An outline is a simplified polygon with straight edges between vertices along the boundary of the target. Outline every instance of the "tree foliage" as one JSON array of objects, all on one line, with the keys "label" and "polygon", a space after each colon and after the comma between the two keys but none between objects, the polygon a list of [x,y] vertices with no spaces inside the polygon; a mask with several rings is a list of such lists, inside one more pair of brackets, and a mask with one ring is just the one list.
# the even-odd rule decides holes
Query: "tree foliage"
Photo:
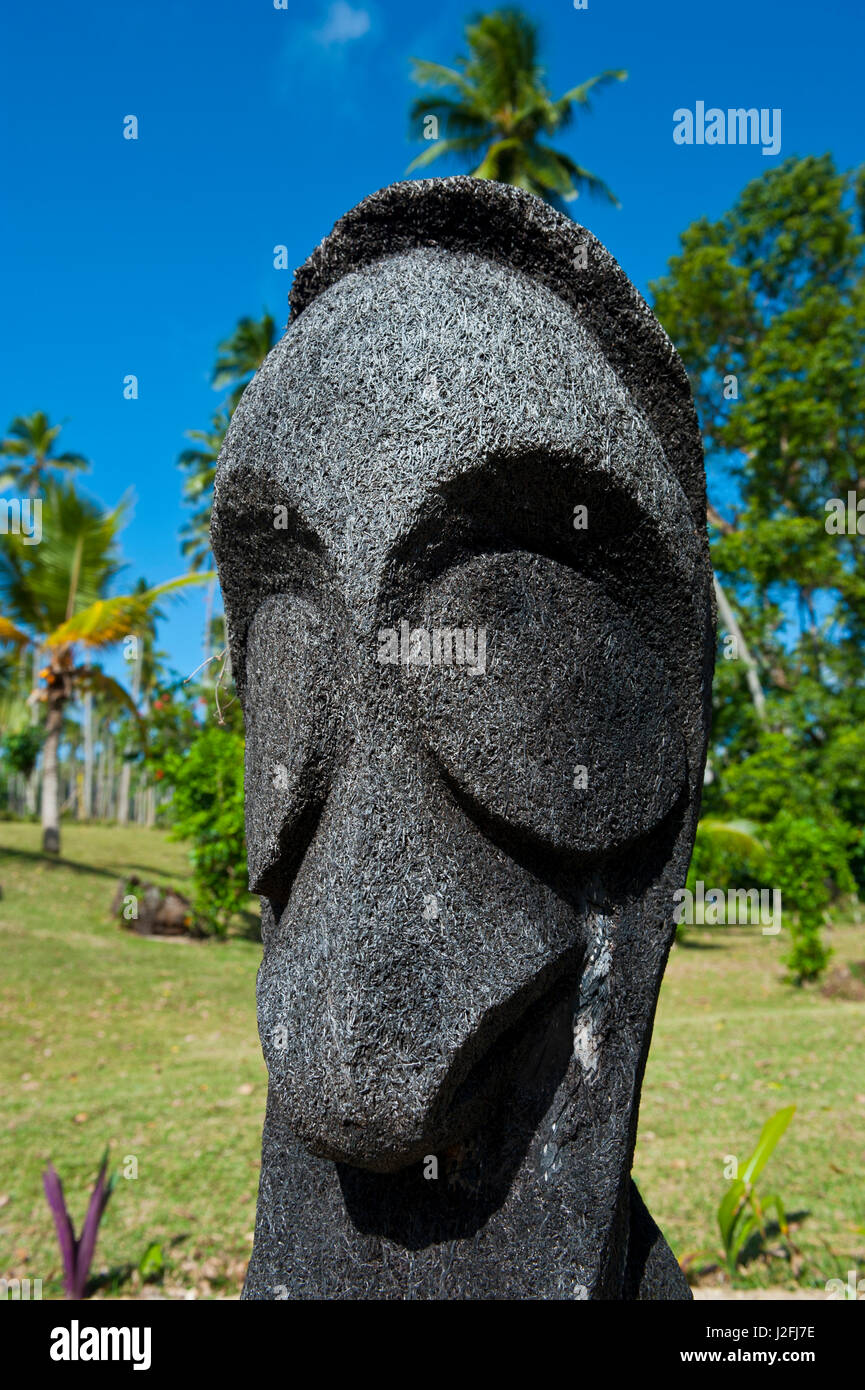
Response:
[{"label": "tree foliage", "polygon": [[813,941],[833,889],[848,886],[847,864],[865,885],[862,826],[865,821],[865,740],[860,733],[865,715],[865,590],[860,537],[827,530],[827,503],[853,493],[865,498],[865,241],[857,224],[857,180],[838,172],[829,156],[788,160],[747,186],[732,209],[718,221],[701,219],[686,230],[666,275],[653,286],[655,309],[678,347],[691,378],[706,445],[713,563],[754,660],[767,707],[762,721],[747,690],[741,654],[721,624],[713,710],[712,783],[706,788],[705,807],[712,815],[751,818],[767,826],[774,849],[775,879],[788,893],[784,908],[798,913],[802,950],[790,967],[800,979],[818,974],[824,960]]}]

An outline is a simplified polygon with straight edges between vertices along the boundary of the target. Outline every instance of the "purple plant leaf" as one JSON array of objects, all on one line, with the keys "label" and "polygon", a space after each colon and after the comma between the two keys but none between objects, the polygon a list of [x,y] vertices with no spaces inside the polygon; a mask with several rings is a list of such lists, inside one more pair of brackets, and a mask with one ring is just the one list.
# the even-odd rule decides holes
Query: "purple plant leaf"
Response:
[{"label": "purple plant leaf", "polygon": [[101,1220],[110,1197],[113,1184],[105,1182],[109,1154],[106,1149],[91,1196],[78,1244],[75,1271],[76,1299],[83,1299]]},{"label": "purple plant leaf", "polygon": [[61,1181],[53,1165],[50,1164],[43,1174],[43,1184],[47,1200],[53,1217],[58,1239],[64,1271],[64,1288],[67,1298],[75,1298],[78,1245],[66,1205]]}]

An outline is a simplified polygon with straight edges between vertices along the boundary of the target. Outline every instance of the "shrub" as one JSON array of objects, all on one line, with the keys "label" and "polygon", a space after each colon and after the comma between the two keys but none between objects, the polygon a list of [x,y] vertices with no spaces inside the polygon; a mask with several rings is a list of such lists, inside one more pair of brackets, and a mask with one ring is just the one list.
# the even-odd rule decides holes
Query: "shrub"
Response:
[{"label": "shrub", "polygon": [[200,728],[185,749],[165,749],[161,770],[173,789],[170,811],[172,822],[171,838],[190,841],[193,870],[193,905],[197,916],[217,934],[225,934],[231,917],[243,907],[248,893],[244,817],[243,773],[244,767],[244,738],[236,727],[210,725]]},{"label": "shrub", "polygon": [[828,776],[829,755],[810,753],[785,732],[763,730],[746,756],[741,752],[724,765],[720,776],[708,789],[706,809],[716,817],[749,818],[756,837],[768,847],[763,860],[707,833],[705,819],[698,832],[692,875],[716,882],[718,886],[768,886],[780,889],[784,919],[791,936],[791,946],[785,962],[796,985],[819,978],[830,957],[822,936],[827,907],[836,895],[855,891],[856,883],[851,867],[863,853],[863,834],[851,828],[850,816],[859,816],[860,802],[852,792],[846,800],[838,793],[842,784],[854,785],[850,772],[860,745],[855,739],[838,747]]},{"label": "shrub", "polygon": [[831,952],[823,943],[822,932],[827,907],[836,891],[853,892],[855,884],[847,862],[846,854],[851,830],[837,817],[829,816],[819,823],[814,818],[797,816],[788,811],[780,811],[770,823],[768,830],[771,847],[771,872],[773,885],[781,890],[783,912],[796,914],[793,918],[787,917],[792,944],[785,960],[795,984],[817,979],[827,965]]}]

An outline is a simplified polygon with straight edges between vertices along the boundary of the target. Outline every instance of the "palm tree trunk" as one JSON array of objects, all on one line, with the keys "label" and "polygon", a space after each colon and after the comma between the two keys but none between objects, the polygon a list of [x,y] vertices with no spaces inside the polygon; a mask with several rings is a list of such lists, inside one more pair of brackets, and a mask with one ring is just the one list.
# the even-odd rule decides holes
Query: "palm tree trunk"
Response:
[{"label": "palm tree trunk", "polygon": [[84,762],[83,819],[90,821],[93,815],[94,738],[93,719],[93,697],[91,692],[87,692],[84,696]]},{"label": "palm tree trunk", "polygon": [[34,767],[29,777],[22,779],[25,797],[24,806],[27,815],[31,816],[35,815],[37,810],[38,775],[38,768]]},{"label": "palm tree trunk", "polygon": [[63,698],[49,698],[46,725],[46,735],[43,751],[43,768],[41,814],[43,853],[60,854],[59,795],[58,779],[59,775],[58,755],[63,719]]},{"label": "palm tree trunk", "polygon": [[115,783],[114,760],[114,736],[108,721],[106,728],[107,749],[106,755],[105,810],[104,814],[106,821],[112,821],[114,817],[114,787]]},{"label": "palm tree trunk", "polygon": [[713,574],[714,587],[719,610],[722,620],[736,641],[737,650],[744,664],[746,680],[759,722],[766,725],[766,712],[765,697],[760,683],[757,665],[748,647],[738,621],[715,572]]},{"label": "palm tree trunk", "polygon": [[[39,775],[38,766],[34,766],[33,770],[25,782],[25,802],[27,815],[36,815],[38,802],[37,797],[39,782]],[[39,643],[33,643],[30,653],[31,659],[31,688],[34,692],[38,687],[41,655]],[[38,722],[39,716],[37,704],[35,700],[30,705],[29,721],[31,726],[35,726]]]},{"label": "palm tree trunk", "polygon": [[[128,824],[132,767],[131,762],[125,757],[120,772],[118,815],[118,823],[122,825]],[[142,675],[142,657],[140,649],[135,659],[131,691],[134,704],[138,705],[140,694]]]},{"label": "palm tree trunk", "polygon": [[95,814],[98,820],[106,820],[105,807],[106,797],[105,793],[106,779],[106,755],[104,725],[100,729],[100,746],[96,765]]},{"label": "palm tree trunk", "polygon": [[121,767],[119,782],[117,814],[118,825],[127,825],[129,818],[129,805],[131,768],[128,762],[124,761]]},{"label": "palm tree trunk", "polygon": [[[33,691],[37,690],[39,683],[39,679],[41,652],[38,642],[34,642],[31,648],[31,656],[32,660],[31,669],[31,687]],[[32,726],[38,722],[38,710],[35,702],[30,705],[30,722]]]}]

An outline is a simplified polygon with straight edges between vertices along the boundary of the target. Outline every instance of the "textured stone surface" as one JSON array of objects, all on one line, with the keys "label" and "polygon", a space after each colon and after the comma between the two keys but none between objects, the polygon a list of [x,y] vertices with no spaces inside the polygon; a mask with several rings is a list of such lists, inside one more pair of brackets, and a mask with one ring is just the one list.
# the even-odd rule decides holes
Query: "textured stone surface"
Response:
[{"label": "textured stone surface", "polygon": [[255,1242],[245,1298],[689,1298],[686,1282],[629,1179],[639,1096],[657,995],[672,936],[672,892],[684,882],[698,812],[707,733],[714,628],[701,448],[687,381],[670,343],[621,270],[591,235],[527,194],[472,179],[396,184],[353,209],[295,276],[290,327],[241,399],[218,468],[213,534],[247,728],[247,817],[251,887],[262,894],[264,953],[258,982],[259,1027],[270,1080]]}]

